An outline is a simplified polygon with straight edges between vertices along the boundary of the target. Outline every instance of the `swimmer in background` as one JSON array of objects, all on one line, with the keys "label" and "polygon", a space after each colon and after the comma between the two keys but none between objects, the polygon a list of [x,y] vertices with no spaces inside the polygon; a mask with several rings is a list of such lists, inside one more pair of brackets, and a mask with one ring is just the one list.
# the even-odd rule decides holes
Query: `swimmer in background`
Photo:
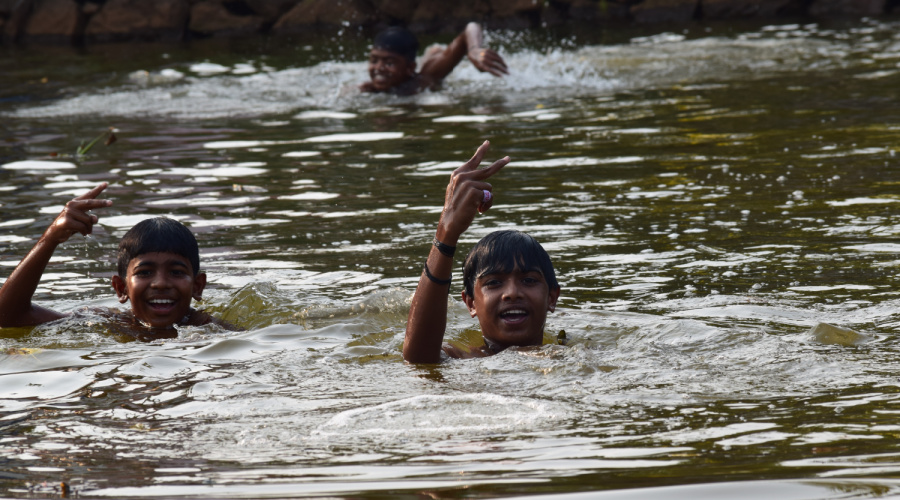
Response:
[{"label": "swimmer in background", "polygon": [[[200,271],[198,245],[192,232],[177,220],[159,217],[139,222],[125,234],[118,248],[118,273],[112,277],[112,285],[121,304],[131,301],[131,310],[126,312],[110,309],[91,310],[115,321],[125,334],[143,340],[178,337],[175,326],[200,326],[212,323],[233,331],[238,328],[190,306],[192,299],[201,300],[207,277]],[[90,235],[99,219],[91,210],[112,207],[112,200],[96,198],[109,185],[104,182],[68,203],[0,288],[0,328],[34,326],[64,318],[69,315],[33,304],[32,299],[44,271],[57,247],[75,234]]]},{"label": "swimmer in background", "polygon": [[375,39],[369,57],[368,69],[371,81],[362,84],[359,88],[362,92],[387,92],[399,95],[411,95],[426,90],[437,90],[443,80],[459,63],[465,55],[480,72],[488,72],[498,77],[509,73],[506,64],[501,56],[491,49],[482,47],[483,35],[481,26],[476,23],[469,23],[463,32],[459,35],[446,47],[435,45],[428,48],[424,55],[418,73],[416,59],[419,44],[415,36],[403,27],[391,27],[378,34]]},{"label": "swimmer in background", "polygon": [[478,318],[485,344],[474,349],[465,350],[443,343],[447,320],[448,296],[456,244],[461,235],[469,228],[476,214],[489,210],[494,199],[492,185],[485,181],[511,161],[506,157],[483,169],[478,168],[489,146],[486,140],[470,160],[453,172],[446,190],[444,204],[431,248],[411,304],[403,349],[404,360],[415,363],[438,363],[442,352],[451,357],[462,358],[490,356],[512,346],[541,346],[543,341],[543,330],[547,314],[554,311],[561,291],[549,256],[535,239],[522,232],[510,230],[493,232],[481,239],[470,251],[464,262],[462,298],[472,316]]}]

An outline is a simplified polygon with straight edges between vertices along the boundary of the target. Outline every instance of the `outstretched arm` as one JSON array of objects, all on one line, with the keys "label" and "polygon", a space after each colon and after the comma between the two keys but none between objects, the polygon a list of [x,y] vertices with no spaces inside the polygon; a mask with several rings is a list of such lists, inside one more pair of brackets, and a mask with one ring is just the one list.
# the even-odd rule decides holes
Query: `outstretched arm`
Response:
[{"label": "outstretched arm", "polygon": [[[416,363],[435,363],[439,361],[447,317],[447,299],[453,262],[453,258],[446,255],[433,245],[426,260],[426,265],[412,300],[403,349],[404,360]],[[446,190],[444,205],[435,235],[438,242],[450,247],[455,247],[461,234],[471,225],[476,213],[488,210],[492,204],[491,185],[486,180],[505,166],[511,159],[506,157],[483,169],[478,168],[489,146],[489,142],[485,141],[470,160],[453,172]]]},{"label": "outstretched arm", "polygon": [[464,32],[457,36],[446,49],[428,53],[421,65],[420,74],[429,77],[436,83],[442,80],[457,66],[464,56],[467,56],[474,66],[481,72],[488,72],[498,77],[508,73],[506,63],[498,53],[482,46],[483,42],[483,33],[480,25],[473,22],[468,24]]},{"label": "outstretched arm", "polygon": [[107,183],[102,183],[90,191],[68,202],[63,210],[43,234],[32,249],[19,264],[0,289],[0,328],[20,326],[32,326],[63,318],[64,314],[32,304],[31,300],[38,285],[41,277],[57,246],[65,241],[75,233],[90,234],[98,219],[96,215],[88,213],[89,210],[112,206],[112,200],[97,200],[96,197],[107,187]]}]

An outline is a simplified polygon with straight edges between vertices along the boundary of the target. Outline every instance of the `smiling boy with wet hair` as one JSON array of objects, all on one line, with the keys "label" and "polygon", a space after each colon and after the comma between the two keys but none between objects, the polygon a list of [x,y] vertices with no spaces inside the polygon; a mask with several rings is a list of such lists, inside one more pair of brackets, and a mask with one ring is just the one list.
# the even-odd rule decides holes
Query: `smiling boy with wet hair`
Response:
[{"label": "smiling boy with wet hair", "polygon": [[435,363],[441,360],[441,353],[457,358],[490,356],[512,346],[540,346],[543,341],[543,330],[547,314],[554,311],[561,290],[549,256],[534,238],[524,233],[507,230],[494,232],[483,238],[470,251],[464,265],[464,288],[462,298],[471,315],[478,318],[485,344],[471,350],[464,350],[442,342],[446,327],[449,289],[454,255],[459,238],[472,223],[476,214],[486,212],[493,204],[493,188],[486,180],[511,161],[506,157],[483,169],[478,168],[489,146],[486,140],[470,160],[453,172],[445,192],[445,200],[431,248],[410,307],[403,352],[404,360],[416,363]]},{"label": "smiling boy with wet hair", "polygon": [[468,254],[463,264],[463,283],[466,294],[473,297],[476,278],[487,274],[498,273],[511,273],[515,268],[540,270],[551,289],[559,287],[550,257],[537,240],[530,235],[516,230],[501,230],[489,234],[478,241]]},{"label": "smiling boy with wet hair", "polygon": [[[206,275],[200,271],[198,244],[191,231],[178,221],[160,217],[142,221],[129,230],[120,242],[117,261],[118,274],[113,276],[112,283],[120,303],[131,301],[131,311],[124,313],[113,310],[96,311],[122,321],[129,328],[124,332],[141,339],[170,338],[178,335],[175,326],[200,326],[213,323],[228,329],[235,327],[205,313],[191,308],[191,301],[201,299],[206,283]],[[69,315],[33,304],[32,299],[42,275],[56,248],[75,234],[90,235],[99,219],[91,210],[113,206],[111,200],[96,199],[108,184],[102,183],[90,191],[68,202],[65,207],[11,274],[0,289],[0,328],[34,326],[63,318]]]},{"label": "smiling boy with wet hair", "polygon": [[506,64],[502,57],[494,51],[483,47],[483,34],[481,26],[476,23],[469,23],[463,32],[459,35],[446,47],[436,45],[429,47],[422,59],[421,69],[417,72],[416,54],[419,44],[415,36],[403,27],[391,27],[377,35],[370,50],[368,68],[371,81],[363,83],[359,88],[363,92],[386,92],[401,95],[410,95],[426,90],[436,90],[444,79],[459,63],[466,56],[479,71],[488,72],[498,77],[509,73]]},{"label": "smiling boy with wet hair", "polygon": [[139,255],[147,253],[172,252],[188,259],[196,276],[200,272],[199,255],[199,247],[193,234],[188,228],[178,221],[164,217],[156,217],[139,222],[126,233],[120,242],[117,257],[117,267],[118,275],[124,279],[127,273],[128,264]]}]

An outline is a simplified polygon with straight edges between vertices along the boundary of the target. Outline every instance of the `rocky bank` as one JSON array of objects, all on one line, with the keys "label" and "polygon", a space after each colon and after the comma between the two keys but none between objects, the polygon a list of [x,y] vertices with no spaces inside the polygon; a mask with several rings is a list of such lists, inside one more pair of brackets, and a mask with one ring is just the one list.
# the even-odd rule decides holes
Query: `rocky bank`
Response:
[{"label": "rocky bank", "polygon": [[362,28],[375,30],[393,24],[403,24],[418,32],[456,32],[470,20],[480,21],[488,28],[531,28],[575,21],[602,24],[619,23],[685,23],[697,20],[731,20],[787,17],[846,18],[900,14],[900,0],[0,0],[0,29],[4,44],[85,44],[142,40],[176,41],[202,37],[227,37],[260,34],[294,34],[320,29]]}]

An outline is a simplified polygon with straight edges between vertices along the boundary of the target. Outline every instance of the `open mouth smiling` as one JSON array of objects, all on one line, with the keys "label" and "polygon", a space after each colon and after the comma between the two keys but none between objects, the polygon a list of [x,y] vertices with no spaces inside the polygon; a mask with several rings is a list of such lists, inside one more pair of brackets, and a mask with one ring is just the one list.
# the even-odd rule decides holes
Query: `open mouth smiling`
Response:
[{"label": "open mouth smiling", "polygon": [[147,300],[148,302],[153,309],[158,310],[166,310],[170,309],[175,305],[176,301],[173,299],[164,299],[159,298]]},{"label": "open mouth smiling", "polygon": [[500,317],[504,322],[511,323],[519,323],[523,321],[528,317],[528,313],[525,309],[511,309],[504,311],[500,313]]}]

